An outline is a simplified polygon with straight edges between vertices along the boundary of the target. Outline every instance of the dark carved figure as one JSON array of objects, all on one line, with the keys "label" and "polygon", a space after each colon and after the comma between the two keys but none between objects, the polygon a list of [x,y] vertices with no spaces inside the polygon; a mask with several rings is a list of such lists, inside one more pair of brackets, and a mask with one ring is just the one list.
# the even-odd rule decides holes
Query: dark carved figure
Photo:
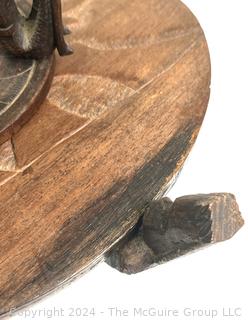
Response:
[{"label": "dark carved figure", "polygon": [[64,36],[69,31],[63,26],[62,17],[61,0],[33,0],[33,3],[30,15],[26,18],[20,13],[14,0],[0,0],[0,48],[6,50],[16,56],[31,57],[37,59],[49,56],[56,47],[60,55],[67,55],[72,53],[72,51],[65,41]]}]

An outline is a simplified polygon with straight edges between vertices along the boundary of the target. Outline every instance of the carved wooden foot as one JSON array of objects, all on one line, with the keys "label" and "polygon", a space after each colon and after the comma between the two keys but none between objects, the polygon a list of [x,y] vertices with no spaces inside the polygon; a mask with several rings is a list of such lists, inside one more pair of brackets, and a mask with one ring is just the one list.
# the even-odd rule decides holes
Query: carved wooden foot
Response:
[{"label": "carved wooden foot", "polygon": [[122,272],[129,274],[140,272],[158,264],[171,260],[208,245],[230,239],[243,226],[244,222],[239,211],[238,205],[233,194],[224,194],[195,195],[178,198],[174,203],[169,198],[151,202],[144,210],[144,216],[132,233],[122,240],[112,252],[108,254],[106,260],[108,264]]}]

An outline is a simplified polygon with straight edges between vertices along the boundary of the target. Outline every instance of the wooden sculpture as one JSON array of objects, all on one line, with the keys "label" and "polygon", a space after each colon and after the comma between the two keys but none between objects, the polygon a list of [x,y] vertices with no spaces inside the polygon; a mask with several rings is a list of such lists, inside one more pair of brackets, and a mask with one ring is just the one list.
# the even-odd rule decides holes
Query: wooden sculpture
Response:
[{"label": "wooden sculpture", "polygon": [[[47,294],[93,266],[104,258],[111,248],[135,226],[148,202],[160,198],[174,182],[197,137],[207,108],[210,89],[210,62],[207,44],[202,30],[194,15],[178,0],[63,0],[63,17],[72,32],[68,39],[74,50],[74,54],[62,58],[58,56],[53,79],[54,56],[52,52],[56,47],[61,55],[71,53],[64,41],[60,1],[35,1],[29,18],[22,18],[11,0],[3,0],[0,6],[1,48],[0,61],[0,276],[0,315],[19,308]],[[52,77],[52,86],[46,98]]]},{"label": "wooden sculpture", "polygon": [[[68,28],[64,28],[62,21],[61,0],[33,0],[32,8],[29,16],[27,17],[22,15],[17,6],[15,0],[1,0],[0,5],[0,47],[18,57],[29,57],[35,59],[39,59],[50,56],[56,47],[60,55],[67,55],[72,53],[72,51],[66,43],[63,35],[68,33]],[[24,4],[21,2],[22,5],[26,5],[24,0]]]},{"label": "wooden sculpture", "polygon": [[[73,52],[64,40],[64,34],[69,34],[69,29],[65,27],[62,22],[61,0],[34,0],[31,7],[27,0],[2,0],[0,3],[0,49],[2,53],[0,57],[0,120],[0,142],[7,140],[13,133],[18,131],[23,124],[31,118],[41,104],[47,94],[50,87],[54,69],[54,59],[53,52],[56,47],[60,55],[67,55]],[[25,16],[25,11],[31,11]]]}]

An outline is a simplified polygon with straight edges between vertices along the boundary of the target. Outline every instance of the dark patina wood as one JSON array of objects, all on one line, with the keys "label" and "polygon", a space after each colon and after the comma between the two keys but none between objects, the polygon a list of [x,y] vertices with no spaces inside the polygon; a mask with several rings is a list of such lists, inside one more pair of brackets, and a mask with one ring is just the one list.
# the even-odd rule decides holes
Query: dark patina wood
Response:
[{"label": "dark patina wood", "polygon": [[0,50],[0,143],[4,142],[10,138],[12,134],[16,132],[30,119],[40,106],[48,92],[52,81],[54,70],[54,57],[53,55],[48,58],[39,61],[31,59],[16,58],[10,55],[7,55]]},{"label": "dark patina wood", "polygon": [[232,238],[243,225],[244,221],[240,213],[239,208],[234,195],[226,193],[217,193],[215,194],[200,194],[180,197],[173,203],[170,199],[166,198],[150,202],[144,210],[144,214],[141,220],[130,234],[123,239],[111,253],[107,255],[107,263],[121,272],[129,274],[137,273],[166,262],[201,248]]},{"label": "dark patina wood", "polygon": [[136,224],[147,201],[161,197],[181,169],[198,134],[208,104],[210,80],[210,65],[208,49],[204,35],[196,19],[179,0],[94,0],[88,1],[64,0],[64,19],[72,31],[69,40],[75,51],[74,55],[58,60],[52,87],[46,100],[32,119],[0,147],[0,313],[4,314],[12,308],[18,308],[43,296],[91,267],[103,258],[106,252]]}]

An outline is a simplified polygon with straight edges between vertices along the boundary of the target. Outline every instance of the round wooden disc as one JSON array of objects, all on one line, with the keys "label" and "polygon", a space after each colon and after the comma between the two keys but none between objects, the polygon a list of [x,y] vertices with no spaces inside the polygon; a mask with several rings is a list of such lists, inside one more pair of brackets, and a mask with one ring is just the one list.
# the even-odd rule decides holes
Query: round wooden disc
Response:
[{"label": "round wooden disc", "polygon": [[161,197],[180,170],[197,136],[208,104],[210,79],[210,65],[208,49],[204,35],[197,21],[190,11],[179,0],[92,0],[88,1],[64,0],[64,17],[72,32],[68,40],[75,52],[71,57],[59,58],[52,87],[47,99],[35,115],[11,140],[0,147],[0,217],[1,221],[0,230],[0,314],[5,313],[12,308],[20,307],[48,293],[94,265],[136,223],[146,202],[156,197]]},{"label": "round wooden disc", "polygon": [[28,59],[17,58],[4,54],[0,54],[0,143],[2,143],[8,139],[13,133],[18,131],[22,125],[28,121],[31,118],[42,102],[49,89],[52,80],[54,57],[52,57],[39,61]]}]

